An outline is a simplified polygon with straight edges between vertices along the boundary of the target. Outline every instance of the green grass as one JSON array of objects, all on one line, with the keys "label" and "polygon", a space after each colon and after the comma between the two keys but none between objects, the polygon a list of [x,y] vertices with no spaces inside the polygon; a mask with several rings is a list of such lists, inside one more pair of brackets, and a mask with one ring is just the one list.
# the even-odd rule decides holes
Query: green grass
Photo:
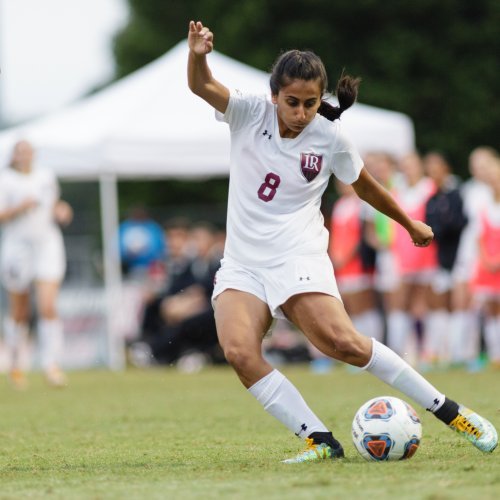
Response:
[{"label": "green grass", "polygon": [[[420,449],[410,461],[383,463],[368,463],[359,456],[351,443],[350,428],[353,414],[365,400],[378,395],[400,395],[368,374],[351,374],[341,367],[326,375],[314,375],[305,367],[287,367],[282,370],[298,387],[310,405],[343,443],[346,450],[346,459],[340,462],[293,465],[280,464],[280,460],[298,452],[303,444],[265,412],[240,384],[229,368],[223,367],[192,375],[181,374],[172,369],[132,370],[123,373],[85,372],[70,374],[70,388],[63,390],[50,390],[38,374],[31,375],[29,389],[23,392],[13,392],[5,381],[0,387],[0,498],[111,499],[332,499],[382,498],[443,500],[500,498],[500,452],[485,456],[420,408],[424,434]],[[489,371],[476,374],[454,371],[447,373],[433,373],[428,376],[442,391],[486,415],[500,428],[499,372]]]}]

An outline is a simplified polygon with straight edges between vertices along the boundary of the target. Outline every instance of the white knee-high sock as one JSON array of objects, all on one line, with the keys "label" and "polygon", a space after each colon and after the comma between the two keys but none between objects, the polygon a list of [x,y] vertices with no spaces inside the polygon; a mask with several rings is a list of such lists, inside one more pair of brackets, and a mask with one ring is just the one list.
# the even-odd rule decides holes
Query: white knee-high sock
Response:
[{"label": "white knee-high sock", "polygon": [[60,361],[63,348],[63,335],[62,322],[58,319],[49,320],[41,319],[38,323],[38,336],[39,346],[40,362],[42,370],[47,370],[55,366],[58,366]]},{"label": "white knee-high sock", "polygon": [[372,355],[370,361],[364,368],[381,380],[405,394],[427,410],[434,412],[441,407],[445,400],[445,396],[434,387],[423,377],[407,363],[389,348],[372,338]]},{"label": "white knee-high sock", "polygon": [[390,311],[387,318],[387,345],[400,356],[404,356],[405,354],[408,341],[413,329],[413,324],[409,315],[401,310]]},{"label": "white knee-high sock", "polygon": [[424,340],[424,354],[432,359],[443,361],[449,360],[449,343],[450,331],[448,322],[449,320],[449,313],[444,309],[430,311],[428,314],[425,321]]},{"label": "white knee-high sock", "polygon": [[479,354],[480,340],[479,323],[477,315],[475,311],[467,310],[456,310],[451,315],[450,331],[451,357],[452,362],[456,362],[473,361]]},{"label": "white knee-high sock", "polygon": [[277,419],[282,423],[296,435],[301,438],[305,438],[314,432],[329,432],[326,427],[310,409],[298,391],[290,381],[281,373],[275,369],[273,371],[251,386],[248,390],[262,405],[266,411]]},{"label": "white knee-high sock", "polygon": [[6,317],[4,320],[4,341],[8,351],[10,364],[10,368],[13,369],[18,367],[20,350],[23,342],[27,336],[29,328],[27,323],[19,323],[15,321],[10,317]]},{"label": "white knee-high sock", "polygon": [[452,312],[450,320],[450,339],[451,361],[457,363],[466,361],[466,342],[468,333],[467,330],[467,317],[468,311],[460,310]]},{"label": "white knee-high sock", "polygon": [[372,337],[381,342],[383,338],[383,321],[380,312],[375,309],[371,309],[359,314],[351,316],[353,324],[357,331],[368,337]]},{"label": "white knee-high sock", "polygon": [[484,338],[488,357],[490,361],[496,363],[500,362],[500,317],[490,316],[485,319],[484,330]]}]

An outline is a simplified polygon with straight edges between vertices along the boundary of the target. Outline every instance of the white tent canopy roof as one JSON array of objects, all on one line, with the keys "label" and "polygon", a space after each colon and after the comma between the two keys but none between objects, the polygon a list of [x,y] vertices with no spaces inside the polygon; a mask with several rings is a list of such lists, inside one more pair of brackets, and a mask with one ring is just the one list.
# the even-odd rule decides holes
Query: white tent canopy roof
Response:
[{"label": "white tent canopy roof", "polygon": [[[107,173],[123,178],[163,177],[168,178],[202,178],[227,175],[229,170],[229,133],[226,125],[215,120],[213,109],[189,91],[186,80],[187,42],[182,41],[162,57],[97,93],[53,114],[0,133],[0,160],[2,165],[6,163],[14,142],[22,138],[30,140],[36,147],[38,160],[56,171],[60,177],[68,179],[95,179]],[[400,156],[414,149],[414,131],[412,122],[406,115],[357,103],[341,119],[343,128],[362,153],[370,151],[384,151]],[[208,58],[214,76],[230,88],[236,88],[253,93],[269,93],[269,75],[214,51]]]}]

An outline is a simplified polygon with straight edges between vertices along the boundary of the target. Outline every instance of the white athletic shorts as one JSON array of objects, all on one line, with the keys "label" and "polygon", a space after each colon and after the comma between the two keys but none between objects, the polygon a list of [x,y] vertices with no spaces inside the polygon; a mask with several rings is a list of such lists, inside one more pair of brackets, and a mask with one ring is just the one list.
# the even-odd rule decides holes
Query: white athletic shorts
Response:
[{"label": "white athletic shorts", "polygon": [[449,292],[453,289],[455,283],[453,275],[451,271],[443,268],[437,268],[431,280],[431,287],[433,291],[437,294],[443,294]]},{"label": "white athletic shorts", "polygon": [[57,232],[46,235],[43,239],[35,240],[10,240],[2,239],[2,243],[0,263],[0,274],[2,283],[8,291],[20,293],[27,291],[34,281],[61,282],[66,270],[66,258],[62,235]]},{"label": "white athletic shorts", "polygon": [[382,250],[377,252],[374,282],[374,287],[378,292],[386,293],[395,291],[399,286],[401,281],[400,278],[397,265],[394,254],[389,250]]},{"label": "white athletic shorts", "polygon": [[372,289],[374,285],[374,280],[373,276],[366,274],[361,275],[340,277],[337,278],[338,287],[341,293],[342,294],[357,293]]},{"label": "white athletic shorts", "polygon": [[280,307],[292,296],[302,293],[318,292],[328,294],[341,300],[331,261],[327,254],[295,256],[283,264],[275,266],[262,268],[251,268],[233,260],[226,258],[222,259],[220,268],[216,274],[212,302],[214,309],[216,305],[216,297],[227,289],[234,289],[251,293],[267,304],[273,317],[287,319]]}]

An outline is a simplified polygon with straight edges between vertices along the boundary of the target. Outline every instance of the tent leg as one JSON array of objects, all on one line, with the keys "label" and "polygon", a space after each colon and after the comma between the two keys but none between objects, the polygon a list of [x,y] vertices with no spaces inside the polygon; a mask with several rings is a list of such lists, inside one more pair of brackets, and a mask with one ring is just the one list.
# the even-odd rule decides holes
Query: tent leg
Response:
[{"label": "tent leg", "polygon": [[125,368],[125,344],[122,336],[118,329],[117,315],[119,311],[122,288],[122,282],[118,242],[119,217],[118,212],[118,192],[116,175],[110,174],[102,174],[99,181],[102,230],[103,253],[104,282],[106,306],[106,332],[107,366],[113,370],[121,370]]}]

